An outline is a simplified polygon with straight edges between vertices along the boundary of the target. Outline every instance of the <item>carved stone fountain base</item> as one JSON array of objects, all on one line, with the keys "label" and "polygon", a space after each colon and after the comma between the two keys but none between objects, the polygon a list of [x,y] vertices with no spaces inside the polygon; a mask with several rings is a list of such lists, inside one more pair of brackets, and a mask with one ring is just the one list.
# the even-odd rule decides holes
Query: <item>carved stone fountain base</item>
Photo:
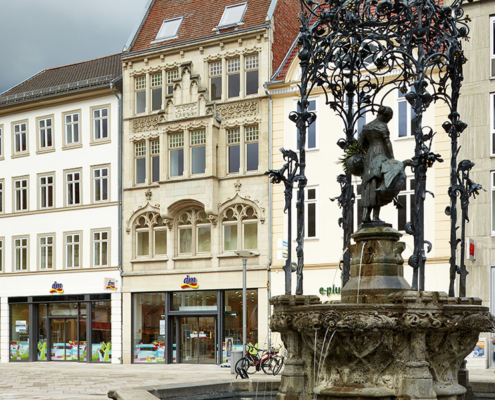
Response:
[{"label": "carved stone fountain base", "polygon": [[289,354],[276,400],[345,399],[407,398],[418,399],[460,399],[464,394],[466,389],[457,383],[457,374],[464,359],[475,347],[480,332],[492,331],[494,324],[493,317],[478,298],[450,298],[443,292],[401,291],[388,295],[388,304],[322,304],[317,296],[279,296],[272,299],[274,310],[271,325],[271,330],[280,332]]}]

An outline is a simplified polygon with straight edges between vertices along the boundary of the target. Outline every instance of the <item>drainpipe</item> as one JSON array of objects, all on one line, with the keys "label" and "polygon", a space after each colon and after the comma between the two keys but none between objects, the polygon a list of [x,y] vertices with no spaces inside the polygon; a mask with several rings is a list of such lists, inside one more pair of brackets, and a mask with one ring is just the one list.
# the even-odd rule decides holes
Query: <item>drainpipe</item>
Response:
[{"label": "drainpipe", "polygon": [[[122,289],[122,277],[123,273],[122,266],[122,257],[123,253],[122,238],[122,170],[122,139],[123,103],[122,94],[115,93],[114,84],[118,79],[123,79],[123,76],[116,78],[110,82],[110,89],[117,98],[118,100],[118,268],[121,279],[121,338],[122,336],[124,327],[123,326]],[[123,342],[121,339],[121,352],[120,363],[123,364]]]},{"label": "drainpipe", "polygon": [[[268,325],[268,349],[271,349],[271,331],[270,327],[271,313],[271,307],[270,303],[271,295],[271,275],[272,253],[273,238],[272,225],[272,210],[273,206],[272,202],[273,190],[273,185],[269,182],[269,258],[267,266],[268,282],[268,288],[267,292],[268,300],[268,315],[267,319]],[[270,92],[267,88],[267,84],[265,82],[264,87],[266,95],[267,94],[269,102],[268,112],[269,142],[269,151],[268,155],[269,169],[272,168],[272,137],[273,133],[272,128],[272,100]]]}]

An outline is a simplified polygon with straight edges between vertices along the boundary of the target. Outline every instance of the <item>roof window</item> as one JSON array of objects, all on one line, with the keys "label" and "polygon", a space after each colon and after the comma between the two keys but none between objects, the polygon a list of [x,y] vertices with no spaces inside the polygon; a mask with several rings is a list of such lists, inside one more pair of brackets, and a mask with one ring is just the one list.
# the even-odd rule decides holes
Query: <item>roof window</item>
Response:
[{"label": "roof window", "polygon": [[238,25],[242,24],[242,20],[247,7],[247,2],[243,3],[228,6],[226,7],[223,14],[217,29],[229,27]]},{"label": "roof window", "polygon": [[183,19],[183,16],[178,18],[164,20],[160,29],[155,39],[152,43],[173,39],[178,37],[177,34],[178,31]]}]

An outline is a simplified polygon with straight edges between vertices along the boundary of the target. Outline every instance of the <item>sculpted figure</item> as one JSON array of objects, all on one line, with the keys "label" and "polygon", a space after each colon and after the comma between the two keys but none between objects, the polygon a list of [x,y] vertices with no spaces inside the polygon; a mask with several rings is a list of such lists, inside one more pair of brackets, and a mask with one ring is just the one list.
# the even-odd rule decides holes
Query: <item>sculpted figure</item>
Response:
[{"label": "sculpted figure", "polygon": [[395,198],[400,191],[406,179],[403,162],[394,159],[393,149],[390,139],[390,133],[387,125],[394,115],[391,107],[381,106],[378,111],[377,118],[369,123],[363,126],[359,140],[359,144],[367,150],[364,160],[364,168],[362,176],[362,194],[361,199],[363,207],[363,223],[374,221],[375,222],[382,222],[379,218],[380,208],[389,203]]}]

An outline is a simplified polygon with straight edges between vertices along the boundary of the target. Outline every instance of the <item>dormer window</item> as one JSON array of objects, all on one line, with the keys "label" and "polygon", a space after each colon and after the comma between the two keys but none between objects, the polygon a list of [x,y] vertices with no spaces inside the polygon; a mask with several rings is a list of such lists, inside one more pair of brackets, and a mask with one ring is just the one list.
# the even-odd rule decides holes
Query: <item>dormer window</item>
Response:
[{"label": "dormer window", "polygon": [[234,5],[228,6],[225,9],[219,24],[217,28],[224,28],[237,25],[242,24],[242,20],[245,13],[247,7],[247,3],[242,3]]},{"label": "dormer window", "polygon": [[152,43],[178,38],[177,34],[182,22],[183,16],[178,18],[164,20],[160,29],[155,39]]}]

